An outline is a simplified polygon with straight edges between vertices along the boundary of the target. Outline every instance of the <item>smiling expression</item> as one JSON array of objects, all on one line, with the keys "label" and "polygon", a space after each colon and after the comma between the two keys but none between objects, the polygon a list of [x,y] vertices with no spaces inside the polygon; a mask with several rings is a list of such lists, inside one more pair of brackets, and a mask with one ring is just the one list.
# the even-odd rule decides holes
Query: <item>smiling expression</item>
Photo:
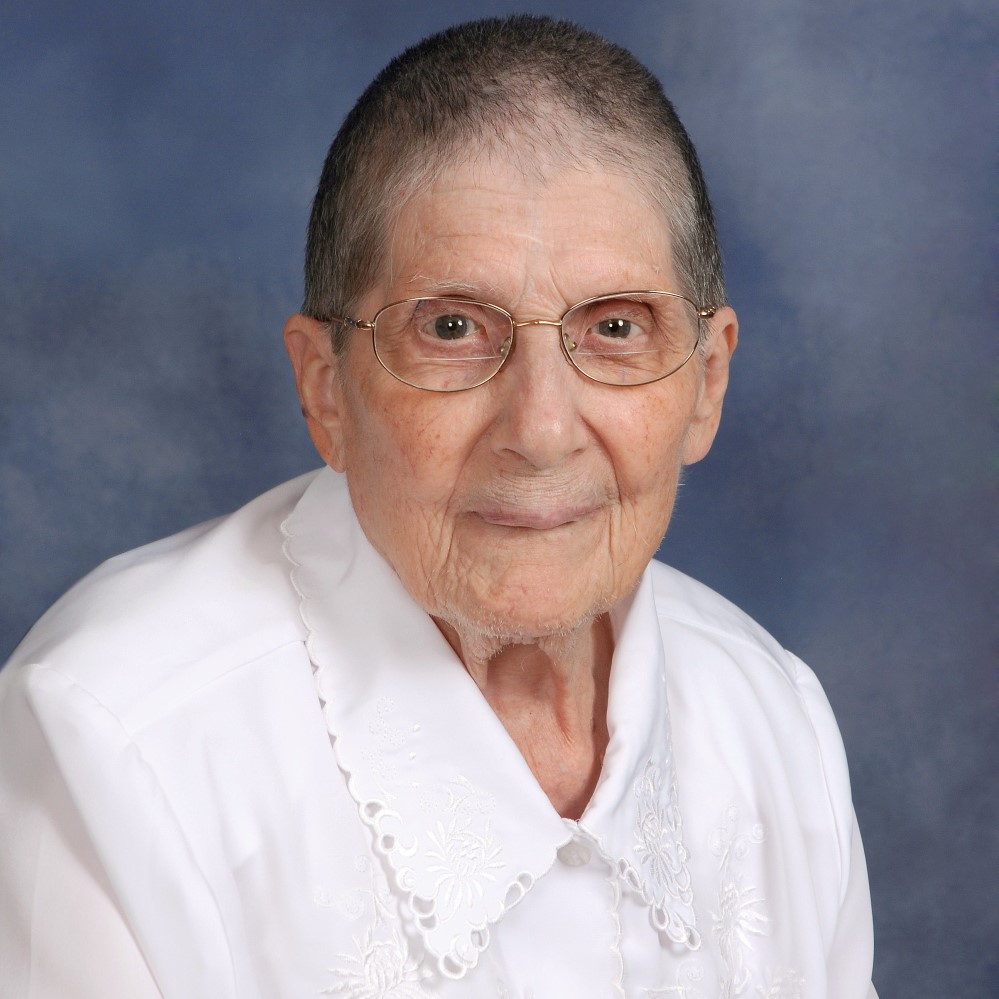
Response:
[{"label": "smiling expression", "polygon": [[[318,323],[297,316],[306,333],[299,342],[312,361],[295,363],[316,446],[330,465],[344,472],[362,528],[422,607],[460,632],[520,641],[574,630],[630,593],[666,531],[682,466],[705,455],[715,434],[735,335],[735,315],[723,308],[711,323],[706,349],[667,379],[639,387],[614,387],[591,382],[566,362],[554,326],[528,326],[519,331],[515,351],[500,374],[479,388],[452,394],[432,393],[399,383],[376,362],[368,333],[356,330],[343,354],[334,358]],[[418,296],[448,295],[496,303],[521,320],[556,319],[580,300],[627,289],[680,290],[672,267],[669,236],[660,212],[625,173],[562,165],[528,175],[507,160],[482,157],[452,168],[406,201],[395,221],[384,278],[361,300],[354,315],[368,319],[387,302]]]}]

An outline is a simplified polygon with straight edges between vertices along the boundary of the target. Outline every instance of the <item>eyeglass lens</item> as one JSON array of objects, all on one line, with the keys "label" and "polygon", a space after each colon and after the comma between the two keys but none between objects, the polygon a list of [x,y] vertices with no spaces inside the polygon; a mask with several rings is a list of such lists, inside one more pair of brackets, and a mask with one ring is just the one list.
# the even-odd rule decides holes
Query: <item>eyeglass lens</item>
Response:
[{"label": "eyeglass lens", "polygon": [[[382,309],[375,318],[374,347],[379,360],[387,370],[411,386],[437,391],[457,391],[481,385],[498,371],[513,346],[514,321],[499,307],[459,299],[425,298],[395,303]],[[561,323],[566,354],[577,369],[596,381],[616,385],[638,385],[663,378],[684,364],[696,347],[700,325],[695,307],[685,299],[664,294],[611,295],[579,304],[566,313]],[[550,325],[538,329],[551,332]]]}]

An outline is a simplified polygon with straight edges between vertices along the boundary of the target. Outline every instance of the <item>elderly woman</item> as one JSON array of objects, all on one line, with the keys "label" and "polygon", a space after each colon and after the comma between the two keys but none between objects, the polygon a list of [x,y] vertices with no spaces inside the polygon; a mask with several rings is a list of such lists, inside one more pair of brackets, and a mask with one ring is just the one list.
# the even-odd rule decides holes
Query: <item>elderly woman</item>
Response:
[{"label": "elderly woman", "polygon": [[420,43],[386,67],[349,114],[328,155],[309,223],[305,310],[284,331],[309,429],[327,468],[277,488],[228,517],[111,561],[70,592],[31,633],[2,675],[0,783],[3,893],[0,939],[4,996],[195,999],[658,996],[859,999],[871,995],[871,905],[838,730],[814,675],[742,613],[696,582],[651,560],[667,526],[682,468],[707,454],[719,421],[738,324],[725,302],[711,211],[694,149],[659,85],[628,53],[570,24],[518,17],[463,25]]}]

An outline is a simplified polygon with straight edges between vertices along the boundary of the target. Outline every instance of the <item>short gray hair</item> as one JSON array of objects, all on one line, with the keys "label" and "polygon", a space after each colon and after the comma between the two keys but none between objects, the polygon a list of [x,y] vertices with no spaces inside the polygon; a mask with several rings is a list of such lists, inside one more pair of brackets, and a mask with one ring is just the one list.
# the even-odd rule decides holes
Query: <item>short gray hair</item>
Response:
[{"label": "short gray hair", "polygon": [[344,121],[327,154],[310,217],[306,249],[304,313],[319,318],[346,314],[377,280],[384,261],[389,230],[403,198],[473,145],[480,150],[513,134],[554,145],[569,156],[598,159],[591,150],[573,151],[572,139],[580,134],[600,140],[594,149],[606,148],[608,139],[632,154],[624,167],[615,162],[611,167],[635,175],[663,211],[670,230],[679,290],[703,307],[725,304],[720,254],[711,205],[696,151],[658,80],[628,51],[570,22],[530,14],[470,21],[429,37],[392,60],[366,89]]}]

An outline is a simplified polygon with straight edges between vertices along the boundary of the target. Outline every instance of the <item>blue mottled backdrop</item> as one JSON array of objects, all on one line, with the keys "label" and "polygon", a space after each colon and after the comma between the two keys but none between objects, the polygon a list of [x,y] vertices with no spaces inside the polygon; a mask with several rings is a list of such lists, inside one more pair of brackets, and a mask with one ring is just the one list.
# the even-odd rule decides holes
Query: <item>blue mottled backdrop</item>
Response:
[{"label": "blue mottled backdrop", "polygon": [[816,668],[837,711],[851,760],[856,802],[868,850],[877,928],[876,980],[883,999],[983,999],[997,994],[997,873],[994,500],[989,417],[994,369],[995,8],[985,0],[727,0],[417,3],[251,0],[242,4],[40,1],[4,6],[0,23],[0,661],[59,592],[105,557],[224,511],[317,462],[302,426],[280,341],[281,324],[300,301],[300,258],[308,207],[325,149],[347,108],[386,59],[432,29],[469,16],[524,9],[568,15],[630,47],[660,75],[700,149],[717,205],[732,296],[743,324],[723,431],[709,460],[691,471],[661,555],[735,599]]}]

